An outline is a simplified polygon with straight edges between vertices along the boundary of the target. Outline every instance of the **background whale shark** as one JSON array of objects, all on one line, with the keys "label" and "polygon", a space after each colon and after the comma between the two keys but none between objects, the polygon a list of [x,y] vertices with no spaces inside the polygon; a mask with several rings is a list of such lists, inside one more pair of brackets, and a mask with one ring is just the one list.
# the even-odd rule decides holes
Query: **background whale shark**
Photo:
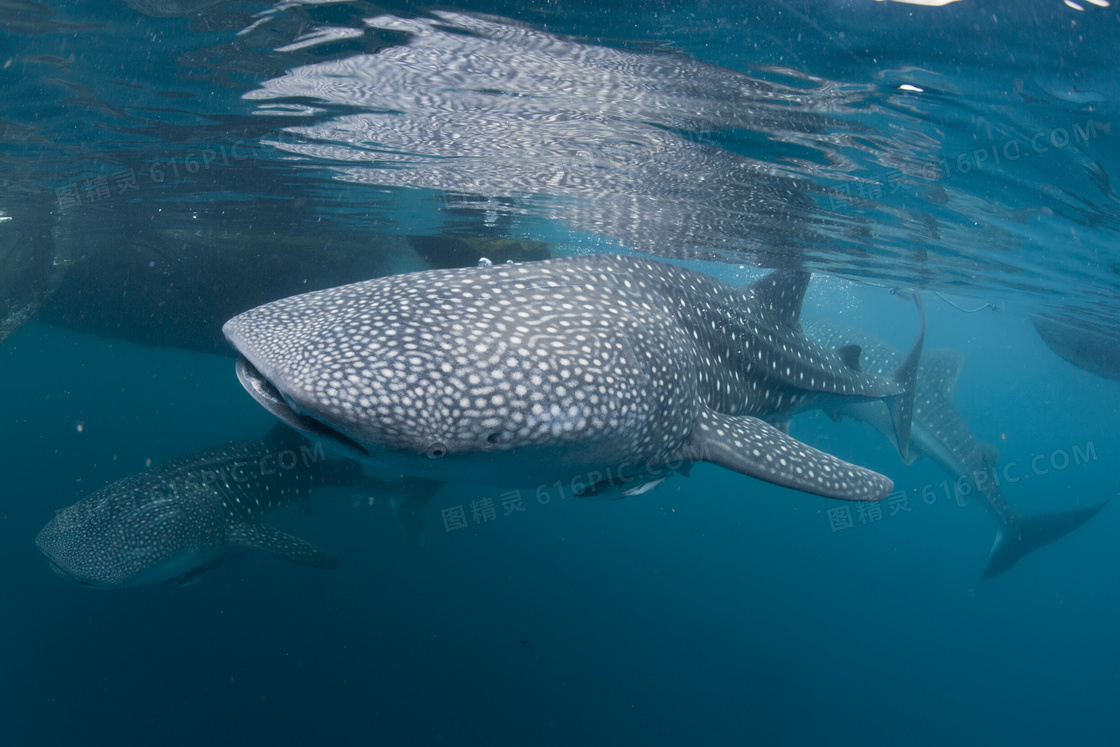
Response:
[{"label": "background whale shark", "polygon": [[47,557],[53,570],[69,580],[95,588],[119,588],[161,582],[182,585],[198,579],[205,571],[246,551],[256,551],[301,564],[328,569],[340,564],[334,556],[303,540],[278,531],[260,520],[271,511],[308,499],[316,487],[350,486],[390,495],[393,503],[406,513],[406,530],[417,530],[421,508],[439,484],[418,479],[388,483],[363,475],[361,465],[346,459],[328,459],[322,447],[278,424],[261,440],[228,443],[168,462],[150,471],[118,480],[59,512],[39,533],[35,544]]},{"label": "background whale shark", "polygon": [[351,456],[389,465],[401,473],[480,482],[524,484],[628,473],[633,480],[652,480],[693,461],[708,461],[754,477],[823,496],[851,500],[879,500],[891,492],[891,480],[803,445],[766,421],[841,401],[885,400],[901,451],[909,437],[914,378],[923,335],[893,374],[878,377],[860,371],[845,348],[833,353],[805,337],[796,324],[810,273],[780,270],[745,288],[735,288],[707,275],[640,257],[592,255],[513,265],[419,272],[368,281],[273,302],[236,316],[224,325],[225,336],[241,355],[238,377],[258,402],[293,428],[331,441]]},{"label": "background whale shark", "polygon": [[[924,351],[918,368],[911,439],[912,453],[907,463],[922,455],[931,458],[954,479],[965,477],[984,499],[984,504],[997,522],[998,530],[982,577],[990,578],[1006,571],[1026,554],[1057,540],[1081,526],[1101,509],[1104,503],[1086,508],[1039,514],[1028,514],[1015,511],[1006,503],[996,472],[999,454],[995,447],[978,441],[953,406],[953,391],[965,357],[957,350],[938,349]],[[902,358],[902,354],[878,338],[846,325],[818,319],[806,319],[801,322],[806,334],[827,346],[843,342],[858,344],[862,352],[861,359],[869,372],[890,370]],[[834,417],[847,416],[870,424],[894,442],[895,436],[886,410],[877,402],[846,402],[832,413]]]},{"label": "background whale shark", "polygon": [[1063,359],[1075,366],[1103,378],[1120,381],[1120,326],[1096,323],[1082,319],[1062,318],[1031,314],[1030,318],[1036,330],[1047,346]]}]

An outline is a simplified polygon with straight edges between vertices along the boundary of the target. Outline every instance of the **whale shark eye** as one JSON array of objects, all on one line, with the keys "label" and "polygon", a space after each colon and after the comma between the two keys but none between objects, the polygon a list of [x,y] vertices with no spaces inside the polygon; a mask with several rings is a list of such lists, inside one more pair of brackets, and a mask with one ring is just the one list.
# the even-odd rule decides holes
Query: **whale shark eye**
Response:
[{"label": "whale shark eye", "polygon": [[430,446],[427,452],[427,456],[431,459],[437,459],[441,458],[447,454],[447,448],[443,443],[437,442]]},{"label": "whale shark eye", "polygon": [[498,444],[501,438],[502,434],[499,432],[495,432],[488,435],[486,439],[488,443],[493,444]]}]

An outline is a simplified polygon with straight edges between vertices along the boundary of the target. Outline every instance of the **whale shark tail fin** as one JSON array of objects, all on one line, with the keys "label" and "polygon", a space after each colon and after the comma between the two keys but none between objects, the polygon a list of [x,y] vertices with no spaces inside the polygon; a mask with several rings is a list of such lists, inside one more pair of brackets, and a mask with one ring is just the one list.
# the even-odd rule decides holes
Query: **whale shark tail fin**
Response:
[{"label": "whale shark tail fin", "polygon": [[905,461],[909,457],[909,444],[914,406],[917,375],[925,334],[925,314],[920,295],[914,292],[914,299],[920,313],[920,326],[918,336],[904,360],[889,377],[902,388],[902,393],[885,398],[885,402],[889,409],[900,454]]},{"label": "whale shark tail fin", "polygon": [[982,578],[989,579],[1006,571],[1025,555],[1065,536],[1080,527],[1095,515],[1108,501],[1091,507],[1064,511],[1035,514],[1012,513],[1008,521],[1001,524],[992,547]]}]

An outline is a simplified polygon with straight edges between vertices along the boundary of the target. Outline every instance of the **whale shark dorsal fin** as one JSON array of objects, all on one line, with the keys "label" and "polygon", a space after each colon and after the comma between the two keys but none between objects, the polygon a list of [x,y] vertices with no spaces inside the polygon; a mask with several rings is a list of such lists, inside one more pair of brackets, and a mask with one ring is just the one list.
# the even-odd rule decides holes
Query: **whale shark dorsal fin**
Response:
[{"label": "whale shark dorsal fin", "polygon": [[875,501],[886,497],[893,488],[892,480],[870,470],[843,461],[800,442],[773,426],[753,417],[725,415],[703,407],[686,442],[672,457],[688,461],[707,461],[768,482],[830,498],[858,501]]},{"label": "whale shark dorsal fin", "polygon": [[811,273],[800,270],[777,270],[751,284],[746,288],[749,300],[754,306],[754,312],[771,316],[781,323],[794,325],[798,324],[805,293],[811,278]]},{"label": "whale shark dorsal fin", "polygon": [[241,522],[231,522],[226,531],[226,539],[229,546],[253,550],[294,562],[314,567],[328,569],[338,567],[340,561],[332,555],[310,543],[279,531],[265,524]]},{"label": "whale shark dorsal fin", "polygon": [[848,344],[836,348],[835,352],[842,361],[845,366],[855,371],[862,371],[860,364],[860,357],[862,353],[862,349],[859,345],[853,344]]},{"label": "whale shark dorsal fin", "polygon": [[936,388],[944,396],[952,402],[955,387],[964,361],[964,354],[960,351],[953,349],[935,349],[924,352],[921,362],[921,376]]}]

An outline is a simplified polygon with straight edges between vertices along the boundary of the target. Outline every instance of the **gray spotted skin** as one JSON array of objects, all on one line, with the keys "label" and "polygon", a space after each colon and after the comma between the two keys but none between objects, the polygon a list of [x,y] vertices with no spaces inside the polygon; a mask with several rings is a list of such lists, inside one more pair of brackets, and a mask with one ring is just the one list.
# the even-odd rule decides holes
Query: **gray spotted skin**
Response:
[{"label": "gray spotted skin", "polygon": [[817,467],[808,463],[826,457],[763,423],[838,399],[899,397],[900,384],[860,372],[802,334],[797,321],[809,274],[779,271],[746,288],[735,288],[702,273],[640,257],[593,255],[522,264],[421,272],[378,279],[280,300],[248,311],[227,322],[223,331],[242,357],[238,372],[248,391],[272,412],[303,432],[332,433],[349,454],[391,465],[406,473],[451,479],[530,484],[624,464],[661,465],[678,458],[705,459],[715,444],[695,426],[707,414],[730,416],[750,426],[739,442],[760,445],[767,455],[786,448],[784,466],[745,448],[710,461],[788,486],[838,498],[873,500],[889,493],[889,480],[866,470],[828,458]]},{"label": "gray spotted skin", "polygon": [[1050,317],[1031,314],[1030,319],[1041,338],[1050,349],[1070,364],[1101,377],[1120,381],[1120,324],[1104,324],[1087,319]]},{"label": "gray spotted skin", "polygon": [[803,491],[852,500],[878,500],[890,492],[894,485],[888,478],[863,468],[850,464],[802,443],[762,421],[751,417],[732,417],[703,409],[696,425],[699,445],[690,444],[683,447],[679,455],[687,459],[708,461],[735,469],[749,475]]},{"label": "gray spotted skin", "polygon": [[35,543],[61,575],[84,585],[108,589],[184,579],[242,549],[261,551],[315,567],[331,568],[339,563],[334,557],[307,542],[285,535],[259,521],[268,512],[307,498],[316,484],[343,485],[365,484],[359,464],[328,460],[301,438],[293,434],[280,438],[232,443],[174,460],[150,471],[118,480],[58,513],[40,532]]},{"label": "gray spotted skin", "polygon": [[[998,450],[977,440],[953,405],[953,392],[965,358],[959,350],[928,350],[922,357],[917,371],[913,415],[913,456],[927,456],[940,466],[954,482],[965,477],[974,492],[983,496],[985,505],[997,522],[998,530],[983,576],[989,578],[1004,572],[1026,554],[1057,540],[1081,526],[1103,507],[1103,503],[1086,508],[1040,514],[1026,514],[1013,510],[1006,500],[998,479]],[[863,366],[868,372],[882,374],[897,367],[904,355],[876,337],[843,324],[815,319],[802,321],[805,333],[827,347],[854,343],[861,347]],[[838,413],[870,424],[893,442],[895,437],[887,410],[879,402],[844,402]]]},{"label": "gray spotted skin", "polygon": [[[963,354],[957,350],[928,350],[921,359],[915,388],[913,442],[916,448],[915,456],[929,456],[954,477],[982,472],[994,467],[998,455],[994,448],[978,441],[953,406],[953,390],[963,364]],[[821,320],[803,320],[804,332],[824,345],[858,344],[861,349],[862,368],[873,374],[893,370],[903,358],[903,354],[876,337],[842,324]],[[846,403],[840,413],[873,425],[894,442],[887,411],[880,403]],[[989,508],[999,521],[1005,520],[1011,513],[1000,488],[994,481],[986,481],[980,488]]]}]

